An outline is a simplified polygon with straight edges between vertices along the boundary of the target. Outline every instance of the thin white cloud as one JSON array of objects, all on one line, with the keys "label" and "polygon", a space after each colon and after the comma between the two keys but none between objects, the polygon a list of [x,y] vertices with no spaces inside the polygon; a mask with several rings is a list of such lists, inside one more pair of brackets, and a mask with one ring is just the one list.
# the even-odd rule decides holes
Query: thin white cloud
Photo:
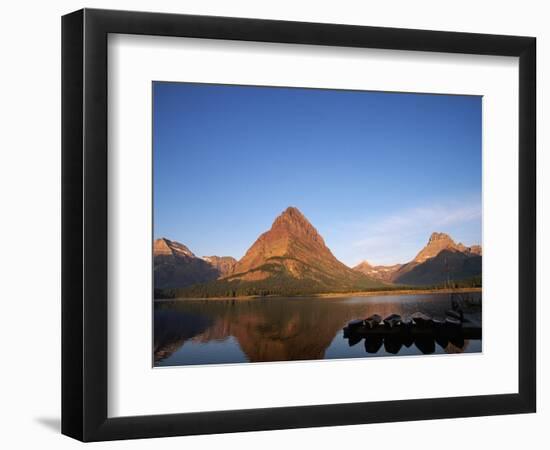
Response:
[{"label": "thin white cloud", "polygon": [[[339,242],[339,246],[342,250],[341,259],[350,265],[354,265],[365,259],[372,263],[379,264],[390,264],[406,262],[414,257],[426,242],[431,232],[438,231],[450,233],[455,240],[461,240],[460,230],[469,224],[481,224],[481,204],[477,202],[466,202],[462,204],[444,204],[412,208],[393,213],[387,216],[342,225],[342,231],[351,238],[347,243]],[[464,242],[469,245],[475,242]]]},{"label": "thin white cloud", "polygon": [[362,246],[376,239],[395,233],[404,233],[411,234],[419,230],[423,230],[430,226],[434,230],[470,221],[481,217],[481,208],[478,205],[474,206],[465,206],[459,209],[446,207],[416,208],[412,209],[393,215],[371,224],[365,224],[364,229],[364,235],[369,236],[353,243],[354,246]]}]

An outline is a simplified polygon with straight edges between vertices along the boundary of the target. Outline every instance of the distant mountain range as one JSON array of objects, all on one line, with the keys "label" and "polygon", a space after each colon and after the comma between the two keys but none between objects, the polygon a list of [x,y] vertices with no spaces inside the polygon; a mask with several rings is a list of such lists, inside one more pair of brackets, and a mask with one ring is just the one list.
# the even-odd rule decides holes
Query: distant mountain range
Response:
[{"label": "distant mountain range", "polygon": [[221,257],[215,256],[199,258],[184,245],[180,243],[163,238],[155,240],[153,248],[154,276],[154,285],[156,289],[177,288],[208,282],[219,278],[231,272],[236,263],[235,259],[231,257]]},{"label": "distant mountain range", "polygon": [[462,243],[457,244],[445,233],[433,233],[425,247],[408,263],[389,266],[373,266],[364,261],[352,269],[336,259],[318,232],[297,208],[289,207],[275,219],[270,230],[260,235],[239,262],[230,256],[213,256],[197,257],[185,245],[165,238],[157,239],[153,247],[155,295],[163,297],[186,296],[196,297],[258,295],[289,295],[388,289],[399,285],[418,286],[437,285],[452,281],[481,277],[481,246],[466,247]]},{"label": "distant mountain range", "polygon": [[366,261],[361,262],[355,269],[375,279],[396,284],[407,285],[432,285],[443,284],[450,281],[457,281],[481,276],[482,251],[479,245],[467,247],[461,243],[456,243],[448,234],[433,232],[427,244],[416,256],[413,260],[407,263],[388,266],[372,266]]}]

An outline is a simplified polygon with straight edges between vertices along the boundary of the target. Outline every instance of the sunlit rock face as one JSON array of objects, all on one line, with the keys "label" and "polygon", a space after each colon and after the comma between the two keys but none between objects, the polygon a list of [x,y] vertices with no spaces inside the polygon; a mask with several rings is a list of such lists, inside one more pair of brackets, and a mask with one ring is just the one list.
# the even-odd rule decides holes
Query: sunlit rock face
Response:
[{"label": "sunlit rock face", "polygon": [[431,285],[466,279],[481,276],[481,262],[482,250],[480,245],[465,246],[461,243],[456,243],[447,233],[433,232],[427,243],[411,261],[405,264],[397,264],[389,266],[373,266],[364,260],[353,269],[365,274],[372,278],[385,282],[406,285]]},{"label": "sunlit rock face", "polygon": [[468,252],[469,248],[460,243],[457,244],[448,234],[444,233],[434,232],[431,235],[427,244],[416,256],[413,260],[414,262],[421,263],[427,260],[435,257],[444,250],[463,252]]},{"label": "sunlit rock face", "polygon": [[433,285],[468,279],[481,276],[481,265],[482,261],[481,246],[477,245],[468,247],[461,243],[456,243],[448,234],[433,232],[427,244],[416,256],[412,261],[404,265],[394,272],[391,281],[398,284],[423,285]]},{"label": "sunlit rock face", "polygon": [[369,277],[351,269],[336,259],[318,232],[300,211],[294,207],[289,207],[275,219],[270,230],[262,234],[248,250],[243,258],[235,265],[232,275],[228,276],[227,280],[257,281],[277,277],[304,281],[304,285],[309,284],[320,289],[331,286],[337,288],[350,288],[354,286],[377,286],[382,285]]},{"label": "sunlit rock face", "polygon": [[188,247],[178,242],[164,238],[154,240],[153,249],[154,277],[154,285],[156,289],[171,288],[181,288],[195,284],[208,282],[214,280],[231,272],[236,262],[235,258],[229,257],[222,257],[214,256],[202,258],[197,257]]},{"label": "sunlit rock face", "polygon": [[394,275],[404,264],[397,264],[389,266],[385,266],[381,265],[373,266],[367,261],[362,261],[361,263],[354,267],[354,270],[361,272],[370,277],[376,279],[386,282],[392,282]]},{"label": "sunlit rock face", "polygon": [[230,275],[233,271],[237,261],[235,258],[228,256],[203,256],[202,259],[206,261],[218,270],[220,277],[224,277]]}]

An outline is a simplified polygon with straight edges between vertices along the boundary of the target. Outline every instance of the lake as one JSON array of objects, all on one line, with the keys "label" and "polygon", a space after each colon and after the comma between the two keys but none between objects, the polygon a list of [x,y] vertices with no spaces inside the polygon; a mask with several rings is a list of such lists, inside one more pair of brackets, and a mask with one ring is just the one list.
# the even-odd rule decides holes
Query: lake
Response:
[{"label": "lake", "polygon": [[[481,339],[423,339],[417,342],[373,342],[366,339],[349,339],[344,337],[343,328],[351,320],[364,318],[375,313],[385,317],[395,312],[405,318],[418,311],[444,320],[446,310],[451,309],[451,294],[424,294],[420,295],[385,295],[365,297],[317,298],[289,298],[275,297],[251,299],[203,300],[186,299],[169,301],[154,301],[154,334],[153,357],[155,366],[173,366],[251,362],[288,361],[432,354],[470,353],[481,352]],[[481,293],[459,294],[458,299],[468,316],[481,323]]]}]

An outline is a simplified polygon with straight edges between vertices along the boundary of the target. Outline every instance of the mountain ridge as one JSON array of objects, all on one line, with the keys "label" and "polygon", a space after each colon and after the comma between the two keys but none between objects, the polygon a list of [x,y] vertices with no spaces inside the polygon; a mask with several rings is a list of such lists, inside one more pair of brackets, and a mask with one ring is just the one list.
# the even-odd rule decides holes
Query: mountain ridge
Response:
[{"label": "mountain ridge", "polygon": [[185,245],[165,238],[157,239],[154,244],[155,289],[172,289],[172,295],[205,297],[213,296],[268,295],[294,295],[388,289],[398,286],[433,286],[455,281],[480,278],[482,250],[480,245],[467,246],[456,242],[446,233],[432,232],[426,245],[407,263],[388,266],[376,265],[363,261],[351,269],[335,257],[317,230],[298,208],[290,206],[274,219],[270,229],[260,234],[240,260],[226,256],[210,256],[198,257]]},{"label": "mountain ridge", "polygon": [[427,243],[416,255],[412,260],[406,263],[389,266],[373,266],[364,261],[353,268],[373,277],[396,284],[423,285],[432,285],[473,278],[481,275],[481,264],[482,250],[480,245],[466,246],[460,242],[456,243],[448,234],[440,232],[433,232],[430,236]]},{"label": "mountain ridge", "polygon": [[215,280],[178,291],[180,296],[193,296],[276,295],[299,294],[361,290],[384,287],[384,283],[373,279],[350,268],[341,262],[334,256],[317,230],[296,207],[289,207],[275,218],[270,229],[260,235],[248,249],[244,256],[236,263],[230,273]]},{"label": "mountain ridge", "polygon": [[324,240],[317,230],[296,207],[289,207],[276,217],[270,229],[261,234],[237,263],[232,274],[224,279],[228,281],[260,281],[275,277],[290,278],[301,280],[335,288],[357,285],[380,285],[367,277],[360,277],[351,269],[337,259],[326,245]]},{"label": "mountain ridge", "polygon": [[198,257],[186,246],[179,242],[164,237],[155,240],[153,246],[154,289],[177,288],[212,281],[231,272],[236,262],[235,258],[223,256]]}]

